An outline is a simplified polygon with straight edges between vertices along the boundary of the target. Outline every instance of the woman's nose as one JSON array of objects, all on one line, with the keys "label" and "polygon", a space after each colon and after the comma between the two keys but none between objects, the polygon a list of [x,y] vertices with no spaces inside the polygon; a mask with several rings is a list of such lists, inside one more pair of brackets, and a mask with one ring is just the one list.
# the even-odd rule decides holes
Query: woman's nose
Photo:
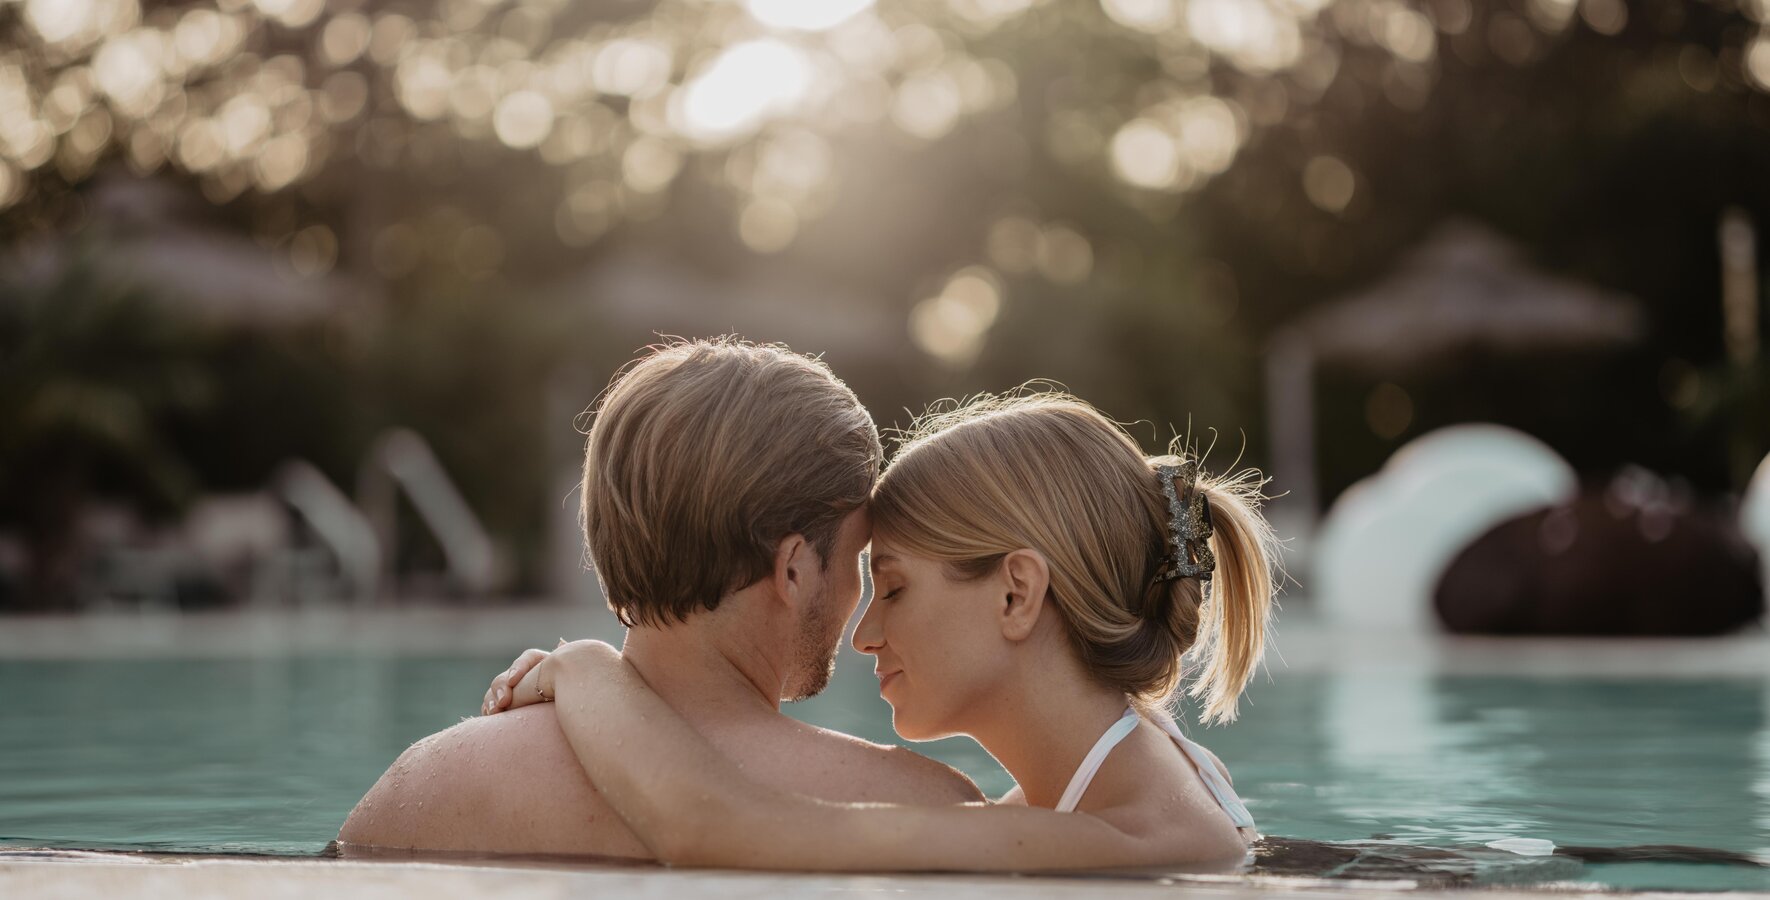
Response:
[{"label": "woman's nose", "polygon": [[877,612],[877,594],[868,601],[864,612],[854,629],[852,643],[857,651],[868,654],[876,654],[883,642],[882,630]]}]

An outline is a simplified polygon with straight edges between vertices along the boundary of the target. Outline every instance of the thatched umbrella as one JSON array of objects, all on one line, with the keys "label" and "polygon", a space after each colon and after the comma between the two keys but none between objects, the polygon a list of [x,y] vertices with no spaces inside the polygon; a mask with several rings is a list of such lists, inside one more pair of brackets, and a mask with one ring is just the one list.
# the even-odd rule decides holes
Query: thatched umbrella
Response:
[{"label": "thatched umbrella", "polygon": [[1314,380],[1318,367],[1333,366],[1384,377],[1453,366],[1473,355],[1521,355],[1624,346],[1637,342],[1646,332],[1646,314],[1633,298],[1538,271],[1511,242],[1474,223],[1453,221],[1440,226],[1385,277],[1362,291],[1326,304],[1281,328],[1269,344],[1267,358],[1269,428],[1273,439],[1275,485],[1287,493],[1274,506],[1288,533],[1307,540],[1319,516],[1315,464]]}]

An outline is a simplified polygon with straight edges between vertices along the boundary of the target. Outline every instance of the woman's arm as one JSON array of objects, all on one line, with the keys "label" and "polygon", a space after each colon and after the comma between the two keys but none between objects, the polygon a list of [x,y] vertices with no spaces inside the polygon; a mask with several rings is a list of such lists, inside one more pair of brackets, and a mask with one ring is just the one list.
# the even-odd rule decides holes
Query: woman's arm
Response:
[{"label": "woman's arm", "polygon": [[598,642],[579,642],[557,649],[531,673],[542,694],[554,697],[560,726],[598,791],[661,861],[691,865],[810,870],[1040,870],[1138,866],[1240,859],[1240,847],[1231,859],[1220,844],[1159,829],[1159,835],[1130,833],[1095,815],[1015,807],[927,807],[832,803],[760,786],[714,748],[655,694],[613,648]]}]

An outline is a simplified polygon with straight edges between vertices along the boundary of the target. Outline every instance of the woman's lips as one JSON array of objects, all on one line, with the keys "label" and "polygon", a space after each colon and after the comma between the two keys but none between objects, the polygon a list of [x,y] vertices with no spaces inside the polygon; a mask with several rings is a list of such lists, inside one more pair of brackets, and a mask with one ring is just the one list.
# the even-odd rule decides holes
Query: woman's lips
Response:
[{"label": "woman's lips", "polygon": [[886,673],[877,673],[879,678],[879,689],[882,695],[888,685],[901,675],[902,670],[898,670]]}]

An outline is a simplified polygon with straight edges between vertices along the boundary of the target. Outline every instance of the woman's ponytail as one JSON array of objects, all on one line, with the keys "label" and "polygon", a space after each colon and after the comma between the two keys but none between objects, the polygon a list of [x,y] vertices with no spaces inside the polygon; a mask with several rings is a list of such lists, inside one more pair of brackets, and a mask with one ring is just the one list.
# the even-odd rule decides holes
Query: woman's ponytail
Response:
[{"label": "woman's ponytail", "polygon": [[1221,478],[1202,473],[1197,488],[1205,493],[1211,509],[1213,533],[1208,543],[1217,560],[1204,603],[1199,611],[1198,638],[1189,652],[1199,669],[1187,693],[1204,704],[1201,718],[1207,722],[1227,723],[1236,719],[1238,698],[1261,661],[1274,593],[1279,546],[1271,527],[1260,512],[1262,481],[1255,470],[1245,470],[1238,475]]}]

